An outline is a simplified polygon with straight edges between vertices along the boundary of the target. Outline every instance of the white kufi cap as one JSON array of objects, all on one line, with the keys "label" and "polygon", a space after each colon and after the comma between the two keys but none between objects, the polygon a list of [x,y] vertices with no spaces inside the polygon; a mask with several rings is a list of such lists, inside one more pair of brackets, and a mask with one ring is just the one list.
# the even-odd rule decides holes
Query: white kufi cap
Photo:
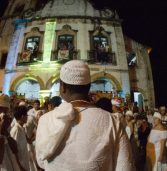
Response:
[{"label": "white kufi cap", "polygon": [[65,83],[72,85],[86,85],[90,83],[91,83],[90,70],[87,64],[86,65],[83,61],[79,60],[72,60],[68,62],[63,65],[60,72],[60,79]]},{"label": "white kufi cap", "polygon": [[26,106],[26,102],[22,101],[19,103],[19,106]]},{"label": "white kufi cap", "polygon": [[126,115],[131,116],[133,116],[133,112],[130,110],[129,109],[126,113]]},{"label": "white kufi cap", "polygon": [[159,118],[161,121],[162,117],[161,114],[159,112],[155,112],[153,116],[155,118]]}]

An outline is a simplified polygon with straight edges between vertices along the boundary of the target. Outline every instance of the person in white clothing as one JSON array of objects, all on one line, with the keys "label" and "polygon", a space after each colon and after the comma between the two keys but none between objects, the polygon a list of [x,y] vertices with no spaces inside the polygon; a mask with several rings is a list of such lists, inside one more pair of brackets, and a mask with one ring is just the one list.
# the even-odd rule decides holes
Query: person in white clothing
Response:
[{"label": "person in white clothing", "polygon": [[18,162],[17,153],[18,153],[17,149],[17,145],[15,141],[10,137],[8,130],[10,126],[12,120],[8,114],[8,113],[10,106],[9,98],[7,95],[1,94],[0,97],[0,171],[24,171],[21,166],[19,160]]},{"label": "person in white clothing", "polygon": [[35,116],[36,112],[40,109],[40,101],[39,100],[35,100],[33,104],[33,108],[28,111],[28,115]]},{"label": "person in white clothing", "polygon": [[118,118],[121,122],[122,125],[125,129],[126,125],[126,122],[123,114],[121,110],[121,100],[117,98],[114,98],[111,100],[112,106],[113,115]]},{"label": "person in white clothing", "polygon": [[147,118],[148,122],[152,127],[153,125],[153,111],[150,109],[148,109],[147,114]]},{"label": "person in white clothing", "polygon": [[125,129],[129,139],[131,139],[133,134],[134,134],[134,121],[133,123],[134,118],[133,113],[132,111],[127,111],[125,115],[126,123],[126,129]]},{"label": "person in white clothing", "polygon": [[27,120],[27,108],[24,106],[19,106],[18,108],[17,106],[14,112],[14,116],[16,120],[16,122],[14,126],[12,128],[10,132],[11,137],[16,140],[18,148],[18,157],[22,167],[23,167],[25,171],[29,171],[30,170],[29,163],[30,160],[28,152],[27,141],[25,131],[23,127]]},{"label": "person in white clothing", "polygon": [[66,102],[61,104],[61,105],[52,111],[42,116],[39,121],[36,138],[36,155],[38,163],[45,171],[134,171],[133,163],[129,141],[118,120],[110,115],[110,113],[93,105],[88,101],[88,94],[90,87],[91,80],[89,66],[82,61],[78,60],[73,60],[63,65],[60,72],[60,92],[61,96]]},{"label": "person in white clothing", "polygon": [[155,112],[153,117],[154,119],[154,125],[153,129],[152,129],[148,139],[147,148],[147,165],[146,170],[149,171],[166,171],[167,169],[167,153],[166,149],[167,135],[167,131],[164,127],[161,122],[162,117],[160,113],[156,112]]}]

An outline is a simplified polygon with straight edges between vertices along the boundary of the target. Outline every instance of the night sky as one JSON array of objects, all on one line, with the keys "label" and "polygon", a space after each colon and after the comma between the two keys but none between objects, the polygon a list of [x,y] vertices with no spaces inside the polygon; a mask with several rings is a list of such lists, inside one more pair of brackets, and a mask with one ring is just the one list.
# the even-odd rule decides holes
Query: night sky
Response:
[{"label": "night sky", "polygon": [[[137,41],[153,48],[153,49],[150,55],[153,73],[156,99],[156,105],[160,105],[164,104],[167,105],[167,1],[165,0],[121,0],[103,0],[98,2],[97,0],[91,0],[97,8],[102,8],[106,7],[117,10],[120,18],[124,20],[122,24],[124,33],[128,36],[136,40]],[[4,8],[8,0],[0,0],[0,16]]]},{"label": "night sky", "polygon": [[144,0],[146,1],[140,0],[141,1],[133,0],[121,0],[123,1],[117,0],[104,0],[98,3],[94,0],[92,0],[98,8],[108,7],[112,9],[116,9],[119,15],[123,20],[122,24],[124,33],[137,41],[153,48],[152,52],[151,52],[150,56],[152,67],[154,82],[155,93],[156,99],[156,105],[158,106],[163,104],[167,106],[167,1],[155,0]]}]

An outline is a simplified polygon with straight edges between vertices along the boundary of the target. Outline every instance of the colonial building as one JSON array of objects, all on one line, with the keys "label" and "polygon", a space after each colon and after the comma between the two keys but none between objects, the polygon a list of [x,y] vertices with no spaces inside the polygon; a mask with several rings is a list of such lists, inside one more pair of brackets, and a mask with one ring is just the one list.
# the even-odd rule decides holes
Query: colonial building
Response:
[{"label": "colonial building", "polygon": [[127,94],[131,94],[133,100],[139,102],[140,106],[154,106],[154,95],[152,75],[148,52],[148,48],[124,36],[122,30],[121,21],[118,16],[117,12],[109,9],[99,10],[95,9],[93,5],[87,0],[47,0],[43,1],[39,0],[10,0],[6,10],[0,21],[0,61],[2,70],[0,72],[2,80],[0,83],[0,90],[9,95],[15,93],[25,95],[26,98],[31,99],[42,98],[46,96],[53,96],[59,93],[59,73],[62,63],[68,60],[77,59],[83,60],[89,64],[91,71],[92,83],[91,92],[116,93],[124,98]]}]

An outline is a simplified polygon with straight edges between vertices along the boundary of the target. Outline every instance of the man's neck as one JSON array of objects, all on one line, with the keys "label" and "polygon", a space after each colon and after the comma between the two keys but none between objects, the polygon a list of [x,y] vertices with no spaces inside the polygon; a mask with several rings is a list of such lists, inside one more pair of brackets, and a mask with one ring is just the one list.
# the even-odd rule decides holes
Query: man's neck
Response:
[{"label": "man's neck", "polygon": [[87,96],[79,94],[74,94],[72,95],[68,98],[68,102],[79,100],[89,101]]}]

